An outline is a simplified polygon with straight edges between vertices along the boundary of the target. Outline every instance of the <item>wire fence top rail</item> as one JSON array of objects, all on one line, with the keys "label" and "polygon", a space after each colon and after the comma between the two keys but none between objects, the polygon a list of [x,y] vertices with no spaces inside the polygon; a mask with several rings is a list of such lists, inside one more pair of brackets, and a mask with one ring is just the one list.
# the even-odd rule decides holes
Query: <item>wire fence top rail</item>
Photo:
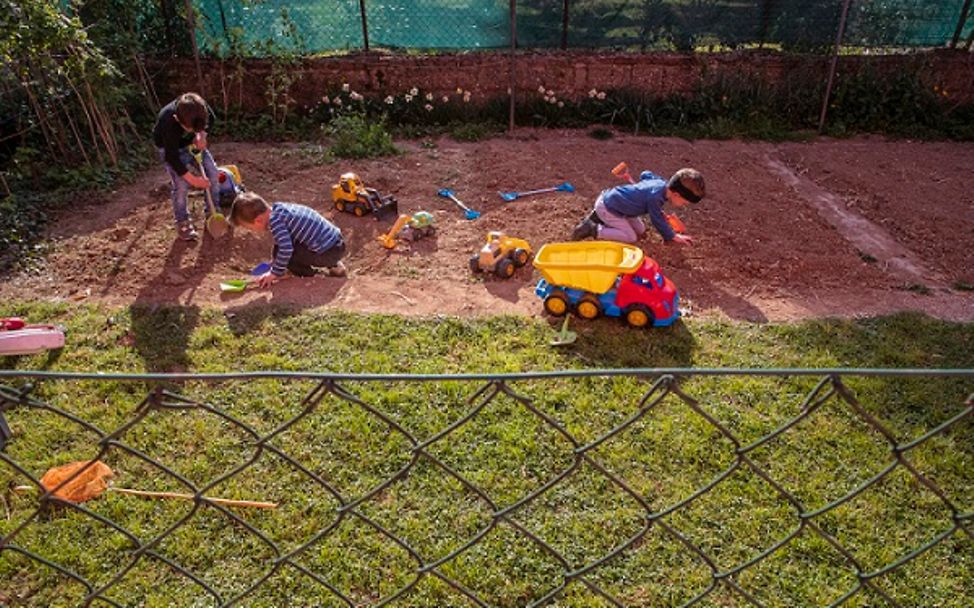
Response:
[{"label": "wire fence top rail", "polygon": [[274,370],[206,373],[148,373],[126,372],[112,373],[35,370],[0,370],[0,379],[18,378],[96,380],[189,381],[193,380],[208,381],[258,379],[304,379],[358,381],[408,380],[417,381],[474,380],[522,380],[576,377],[658,376],[663,375],[686,376],[812,376],[835,375],[868,376],[970,376],[974,377],[974,369],[955,368],[951,369],[893,368],[702,368],[662,367],[658,368],[613,368],[497,373],[455,373],[433,374],[385,373],[352,373]]},{"label": "wire fence top rail", "polygon": [[[274,371],[219,374],[100,374],[0,370],[0,414],[7,446],[0,450],[0,481],[23,489],[4,494],[0,524],[0,601],[18,605],[125,605],[140,604],[273,605],[289,601],[341,606],[383,605],[570,606],[691,606],[701,604],[837,606],[855,604],[967,606],[974,595],[970,566],[974,560],[974,369],[723,369],[649,368],[455,375],[339,374]],[[131,488],[100,487],[89,502],[72,501],[59,492],[101,466],[141,492],[183,493],[183,507],[126,497]],[[41,483],[42,472],[71,461],[81,464],[58,482]],[[225,500],[271,503],[275,508],[247,509]]]}]

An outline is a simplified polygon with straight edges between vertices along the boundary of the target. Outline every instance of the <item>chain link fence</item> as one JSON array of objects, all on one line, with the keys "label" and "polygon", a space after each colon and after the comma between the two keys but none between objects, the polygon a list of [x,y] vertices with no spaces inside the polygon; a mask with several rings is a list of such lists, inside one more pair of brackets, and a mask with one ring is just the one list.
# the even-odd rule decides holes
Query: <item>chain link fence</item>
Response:
[{"label": "chain link fence", "polygon": [[[842,0],[518,0],[515,4],[517,46],[523,49],[552,48],[620,49],[644,51],[722,50],[759,46],[795,51],[827,52],[834,43],[843,5]],[[292,45],[307,53],[378,48],[406,50],[457,50],[510,48],[512,7],[508,0],[195,0],[201,18],[202,47],[212,52],[229,47],[255,55],[265,54],[267,41]],[[850,3],[845,45],[866,48],[928,48],[969,44],[974,31],[969,0],[884,0]]]},{"label": "chain link fence", "polygon": [[[974,597],[974,426],[974,370],[671,370],[574,371],[499,375],[405,376],[304,374],[132,375],[0,372],[0,482],[29,485],[27,494],[4,493],[0,539],[0,602],[9,605],[140,605],[509,606],[914,605],[968,606]],[[190,502],[148,501],[113,492],[81,505],[62,500],[38,481],[46,469],[72,460],[105,461],[118,473],[116,483],[192,494]],[[278,509],[252,510],[223,506],[211,497],[278,501]]]}]

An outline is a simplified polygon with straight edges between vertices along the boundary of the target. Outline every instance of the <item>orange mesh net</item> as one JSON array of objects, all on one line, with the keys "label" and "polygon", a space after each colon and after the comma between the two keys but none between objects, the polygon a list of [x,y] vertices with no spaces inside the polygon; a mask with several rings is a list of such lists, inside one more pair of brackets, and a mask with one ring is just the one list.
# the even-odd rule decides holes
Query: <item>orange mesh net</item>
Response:
[{"label": "orange mesh net", "polygon": [[108,478],[112,477],[114,473],[110,467],[100,461],[77,461],[48,470],[41,479],[41,483],[47,491],[53,490],[65,480],[71,478],[65,485],[59,488],[53,495],[59,498],[75,503],[80,503],[99,497],[108,487]]}]

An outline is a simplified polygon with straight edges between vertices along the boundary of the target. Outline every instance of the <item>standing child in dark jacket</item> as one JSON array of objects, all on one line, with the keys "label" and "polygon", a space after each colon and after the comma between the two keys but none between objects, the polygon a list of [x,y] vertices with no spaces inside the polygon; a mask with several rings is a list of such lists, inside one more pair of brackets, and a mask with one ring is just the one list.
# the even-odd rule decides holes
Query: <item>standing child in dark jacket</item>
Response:
[{"label": "standing child in dark jacket", "polygon": [[257,232],[270,232],[275,240],[272,269],[255,280],[260,287],[265,287],[282,277],[286,269],[296,276],[303,277],[314,276],[317,272],[316,267],[325,269],[329,276],[342,277],[346,275],[346,269],[341,259],[346,254],[346,248],[339,228],[310,208],[299,204],[276,202],[271,205],[254,192],[244,192],[236,196],[230,214],[230,223]]},{"label": "standing child in dark jacket", "polygon": [[[190,187],[209,189],[214,206],[219,202],[219,184],[216,164],[207,147],[207,130],[212,124],[214,116],[204,100],[197,93],[185,93],[163,107],[159,113],[153,131],[153,140],[172,183],[172,207],[180,239],[191,241],[198,237],[188,212],[188,192]],[[189,166],[196,170],[197,164],[189,148],[190,144],[202,152],[201,158],[206,178],[189,171]],[[205,213],[208,218],[209,212],[208,206]]]},{"label": "standing child in dark jacket", "polygon": [[667,220],[663,210],[664,203],[668,201],[675,207],[698,202],[706,195],[705,185],[702,175],[694,169],[684,168],[676,172],[668,181],[648,171],[641,172],[639,182],[619,186],[603,191],[596,200],[593,211],[573,230],[572,240],[581,240],[589,237],[626,243],[634,243],[645,233],[646,228],[639,216],[648,215],[652,224],[666,242],[676,242],[682,244],[692,244],[692,238],[687,235],[676,233]]}]

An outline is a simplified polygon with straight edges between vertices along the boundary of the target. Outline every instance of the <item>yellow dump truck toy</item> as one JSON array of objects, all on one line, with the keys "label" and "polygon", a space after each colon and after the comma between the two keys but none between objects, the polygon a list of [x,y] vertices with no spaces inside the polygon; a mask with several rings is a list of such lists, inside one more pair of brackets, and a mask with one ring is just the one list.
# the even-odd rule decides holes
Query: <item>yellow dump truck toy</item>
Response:
[{"label": "yellow dump truck toy", "polygon": [[549,243],[542,246],[535,257],[534,264],[543,277],[536,286],[535,293],[543,302],[545,311],[554,316],[562,316],[572,310],[583,319],[594,319],[600,316],[621,317],[632,327],[669,326],[679,318],[679,296],[673,282],[663,275],[658,264],[650,258],[637,246],[608,241]]}]

